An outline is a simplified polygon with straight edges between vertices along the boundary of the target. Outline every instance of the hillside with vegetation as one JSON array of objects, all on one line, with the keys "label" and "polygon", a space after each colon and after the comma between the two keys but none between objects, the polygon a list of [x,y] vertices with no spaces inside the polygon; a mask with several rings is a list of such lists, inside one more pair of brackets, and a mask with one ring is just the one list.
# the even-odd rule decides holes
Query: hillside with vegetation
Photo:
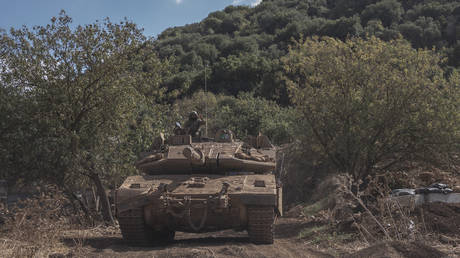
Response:
[{"label": "hillside with vegetation", "polygon": [[442,66],[447,70],[460,67],[460,2],[452,0],[409,1],[387,0],[361,0],[357,1],[337,0],[332,1],[322,0],[303,1],[299,0],[265,0],[254,8],[246,6],[230,6],[221,11],[211,13],[201,22],[180,27],[170,28],[161,33],[155,41],[155,50],[161,58],[167,58],[175,64],[176,70],[172,77],[167,78],[166,84],[171,97],[189,95],[204,87],[204,68],[208,66],[209,88],[212,92],[228,94],[235,96],[242,91],[251,92],[258,96],[274,100],[283,105],[290,103],[283,75],[283,65],[279,58],[286,56],[293,42],[308,36],[329,36],[342,40],[355,37],[367,38],[374,36],[385,41],[404,38],[415,48],[435,49],[449,59]]}]

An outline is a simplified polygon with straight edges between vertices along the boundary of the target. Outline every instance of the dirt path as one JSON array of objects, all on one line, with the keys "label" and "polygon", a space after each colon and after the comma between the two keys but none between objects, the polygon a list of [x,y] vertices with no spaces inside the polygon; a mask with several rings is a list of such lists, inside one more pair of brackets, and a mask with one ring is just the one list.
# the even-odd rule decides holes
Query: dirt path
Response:
[{"label": "dirt path", "polygon": [[235,232],[230,230],[212,233],[196,234],[178,232],[173,243],[166,246],[162,246],[146,248],[134,247],[127,246],[123,241],[119,232],[113,235],[101,234],[98,236],[89,235],[81,238],[81,230],[79,233],[80,237],[77,237],[70,232],[63,240],[66,246],[78,251],[78,253],[73,253],[74,256],[97,257],[333,257],[314,250],[311,246],[309,246],[298,239],[298,235],[302,222],[296,219],[282,218],[277,221],[275,229],[275,243],[272,245],[255,245],[250,243],[246,232]]}]

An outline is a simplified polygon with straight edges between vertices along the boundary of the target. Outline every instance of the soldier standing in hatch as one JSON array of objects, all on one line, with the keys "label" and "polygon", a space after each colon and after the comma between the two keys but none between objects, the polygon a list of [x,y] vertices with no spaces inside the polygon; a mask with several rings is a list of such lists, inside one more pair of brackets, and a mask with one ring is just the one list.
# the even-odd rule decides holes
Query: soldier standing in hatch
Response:
[{"label": "soldier standing in hatch", "polygon": [[198,132],[201,126],[205,124],[205,121],[201,118],[200,117],[196,111],[192,111],[189,115],[189,117],[187,121],[186,121],[184,125],[186,133],[194,137],[198,136]]}]

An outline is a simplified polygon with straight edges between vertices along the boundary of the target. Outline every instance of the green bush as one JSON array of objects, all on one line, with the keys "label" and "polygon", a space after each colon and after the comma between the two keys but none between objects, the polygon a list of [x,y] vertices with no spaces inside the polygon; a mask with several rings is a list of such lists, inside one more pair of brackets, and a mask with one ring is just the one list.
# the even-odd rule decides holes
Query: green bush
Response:
[{"label": "green bush", "polygon": [[205,118],[206,97],[208,108],[208,135],[212,136],[218,129],[227,128],[231,130],[236,134],[238,138],[243,139],[248,135],[256,135],[260,132],[268,136],[276,144],[288,142],[292,136],[293,130],[292,130],[295,119],[295,110],[292,108],[287,108],[281,107],[273,101],[268,100],[254,96],[248,93],[242,93],[236,97],[223,95],[216,95],[200,91],[188,98],[176,101],[175,106],[178,115],[178,119],[184,121],[190,111],[195,110],[201,114]]},{"label": "green bush", "polygon": [[362,178],[373,172],[376,167],[385,168],[402,161],[420,158],[433,160],[452,151],[458,151],[460,115],[459,108],[460,98],[459,89],[460,81],[458,73],[454,72],[447,78],[441,67],[443,61],[439,55],[429,50],[415,50],[407,42],[400,40],[385,42],[375,38],[342,41],[327,37],[322,39],[314,38],[299,42],[290,51],[288,57],[284,59],[291,99],[295,104],[303,122],[302,132],[304,145],[318,150],[321,155],[333,162],[340,171],[351,173],[357,178]]}]

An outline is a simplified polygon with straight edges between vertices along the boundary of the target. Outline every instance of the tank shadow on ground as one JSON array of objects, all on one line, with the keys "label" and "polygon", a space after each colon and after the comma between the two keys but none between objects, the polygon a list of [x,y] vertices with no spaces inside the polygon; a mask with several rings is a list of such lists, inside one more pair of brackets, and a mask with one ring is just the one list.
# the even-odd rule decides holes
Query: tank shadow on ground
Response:
[{"label": "tank shadow on ground", "polygon": [[[120,235],[79,238],[65,237],[60,240],[68,247],[75,247],[82,244],[83,247],[92,248],[98,250],[110,249],[115,252],[120,252],[141,250],[145,251],[152,250],[163,250],[171,247],[182,248],[194,248],[216,246],[230,244],[251,244],[246,232],[237,232],[230,230],[225,230],[212,233],[195,234],[178,232],[174,241],[170,243],[160,243],[147,247],[140,247],[130,246],[126,244]],[[281,239],[296,238],[299,236],[299,232],[306,227],[311,226],[310,223],[302,222],[296,219],[286,218],[282,220],[278,220],[275,226],[275,239]]]},{"label": "tank shadow on ground", "polygon": [[175,240],[169,243],[161,243],[156,246],[153,242],[152,246],[146,247],[128,246],[121,237],[113,236],[108,236],[106,237],[92,237],[82,238],[77,241],[73,238],[67,237],[60,240],[68,247],[76,247],[79,243],[83,243],[83,247],[90,247],[101,251],[105,249],[110,249],[115,252],[119,252],[136,251],[140,250],[144,251],[153,250],[164,250],[171,247],[180,248],[192,248],[216,246],[224,245],[229,243],[236,244],[240,243],[245,244],[251,244],[248,237],[214,237],[210,236],[198,238],[183,238]]}]

